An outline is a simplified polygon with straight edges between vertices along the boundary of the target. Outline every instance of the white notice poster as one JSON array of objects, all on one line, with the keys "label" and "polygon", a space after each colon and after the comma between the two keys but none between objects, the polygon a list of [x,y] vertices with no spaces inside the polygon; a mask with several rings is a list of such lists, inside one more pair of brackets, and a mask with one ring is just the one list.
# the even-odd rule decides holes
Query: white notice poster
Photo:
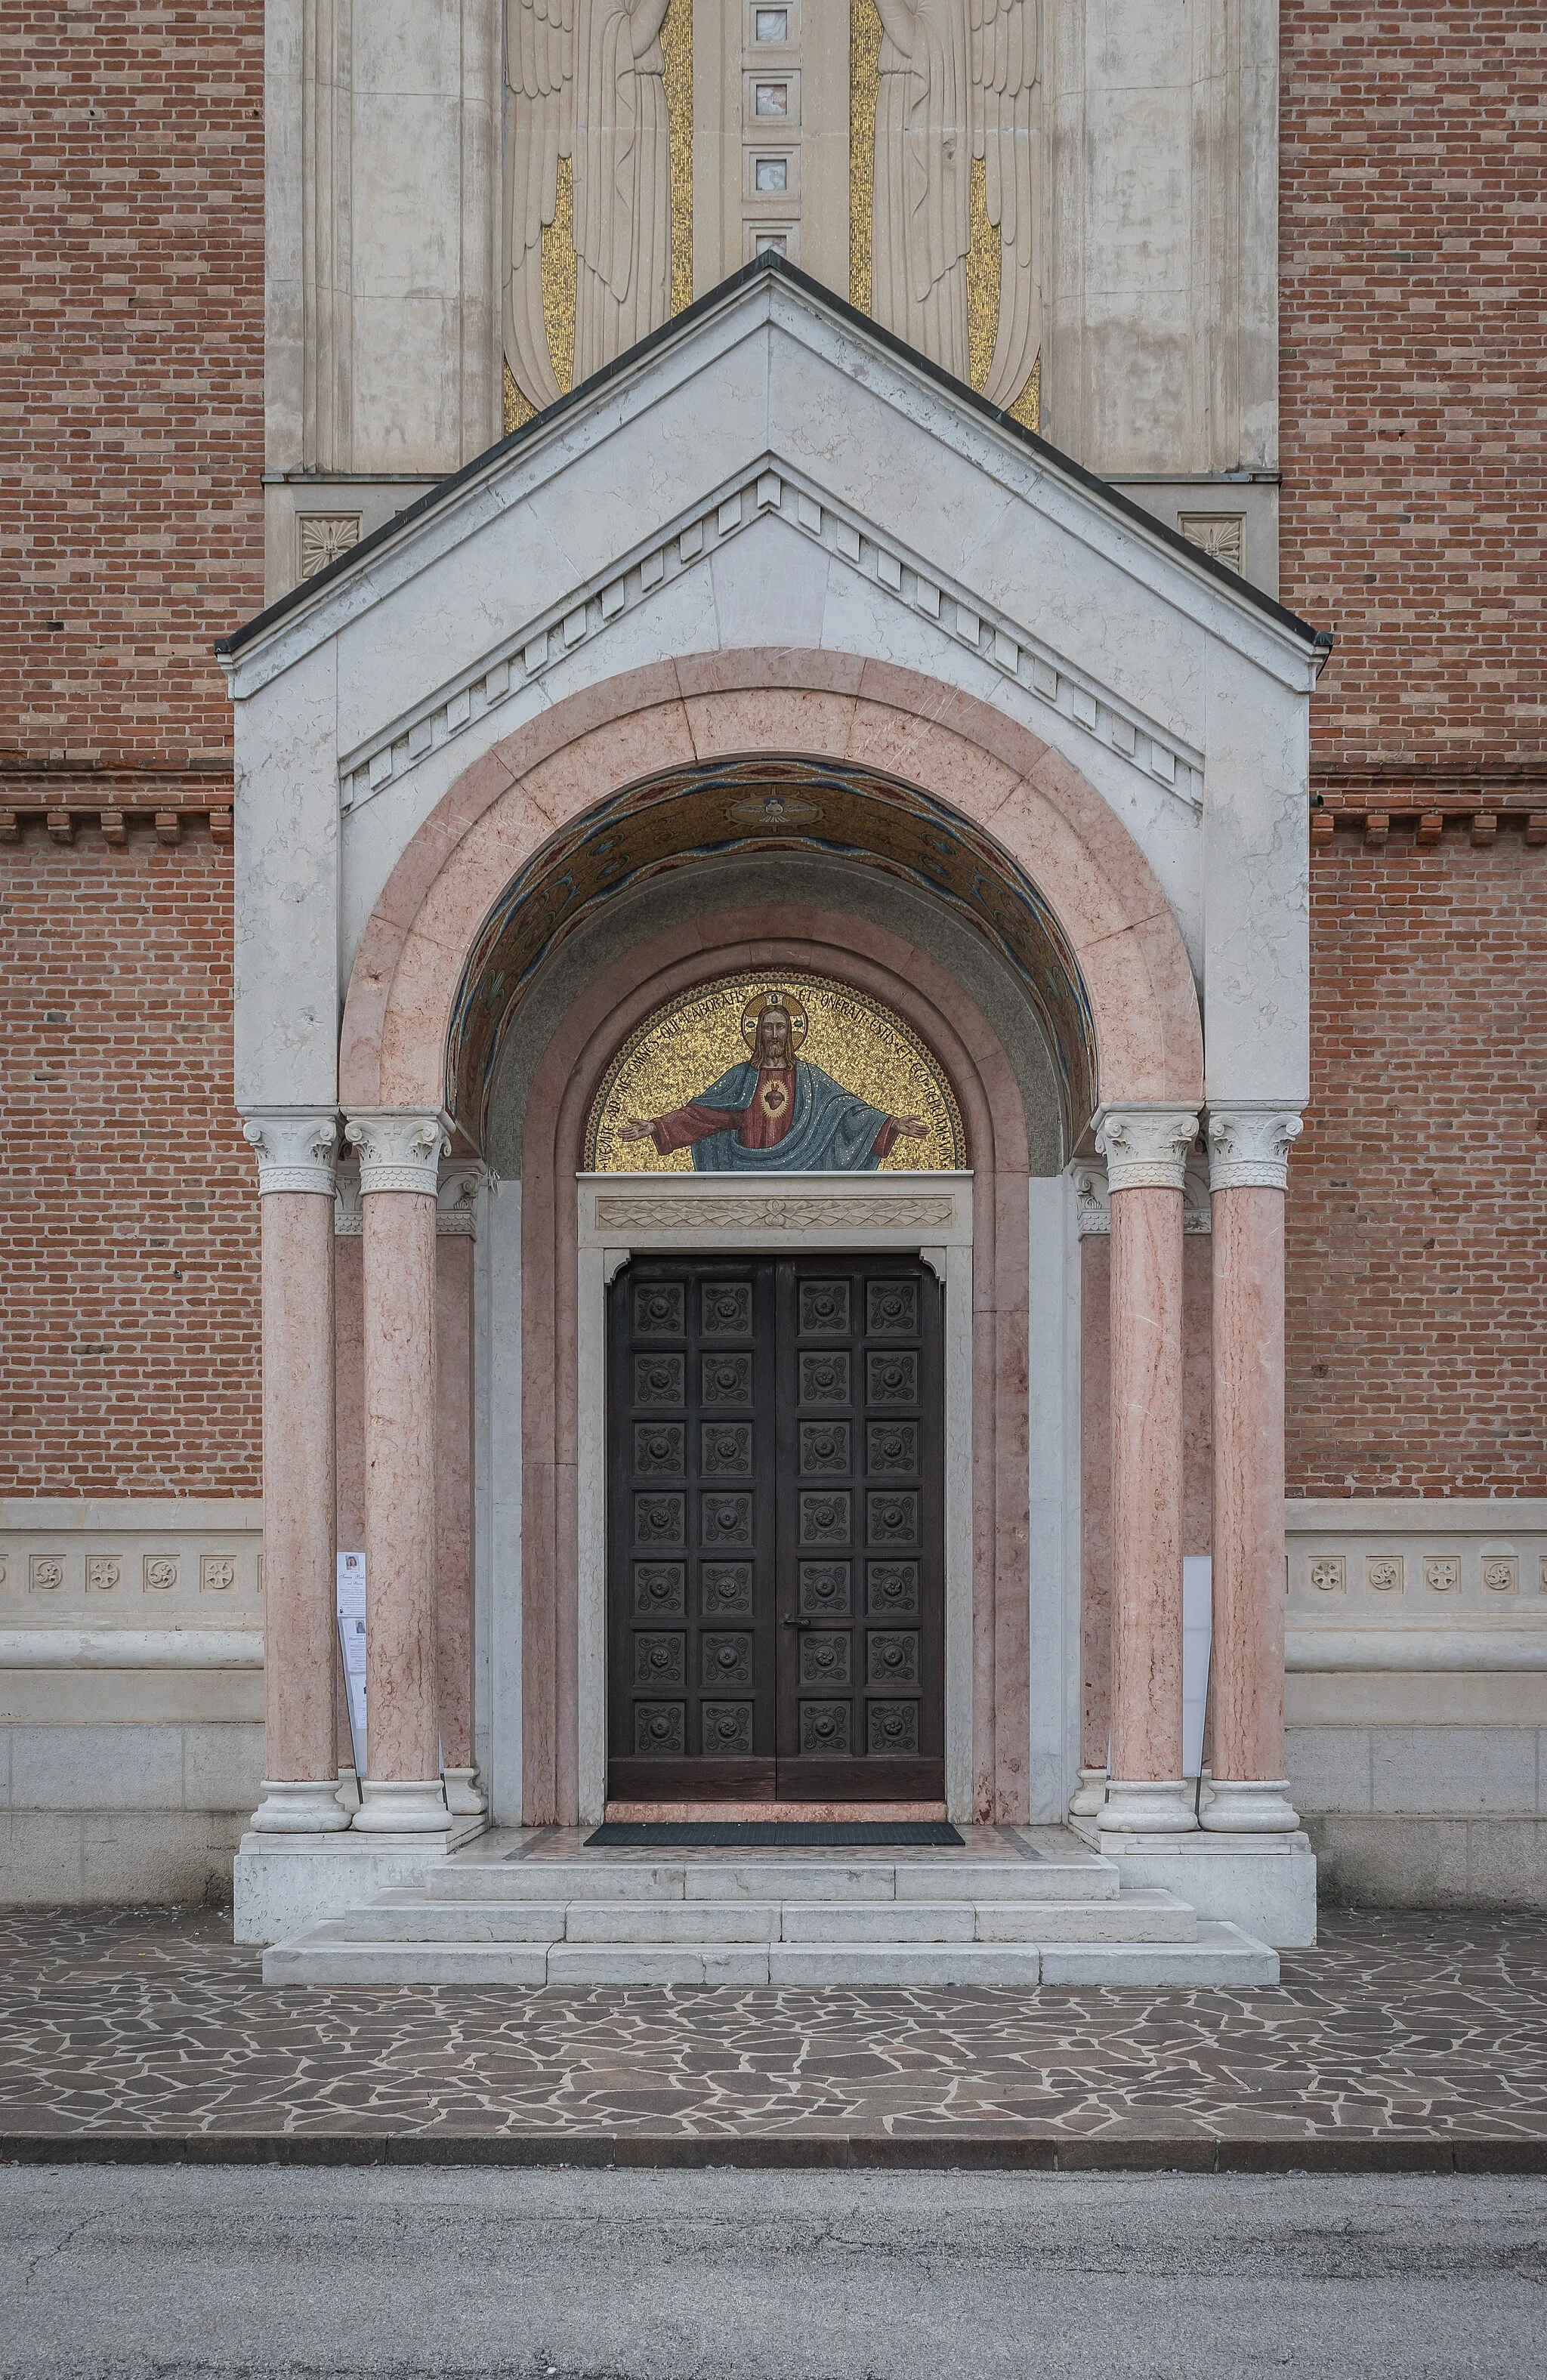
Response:
[{"label": "white notice poster", "polygon": [[365,1553],[354,1551],[337,1553],[336,1580],[336,1605],[339,1643],[343,1663],[354,1765],[358,1778],[368,1775],[367,1765]]},{"label": "white notice poster", "polygon": [[1212,1557],[1188,1556],[1183,1560],[1183,1775],[1190,1779],[1200,1776],[1212,1645]]}]

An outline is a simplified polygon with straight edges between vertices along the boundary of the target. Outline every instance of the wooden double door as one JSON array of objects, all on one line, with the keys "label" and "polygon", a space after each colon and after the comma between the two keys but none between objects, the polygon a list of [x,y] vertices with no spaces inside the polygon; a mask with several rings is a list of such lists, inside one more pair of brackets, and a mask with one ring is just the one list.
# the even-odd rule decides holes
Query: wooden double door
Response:
[{"label": "wooden double door", "polygon": [[940,1800],[944,1791],[944,1578],[941,1284],[916,1257],[845,1256],[632,1259],[609,1289],[609,1800]]}]

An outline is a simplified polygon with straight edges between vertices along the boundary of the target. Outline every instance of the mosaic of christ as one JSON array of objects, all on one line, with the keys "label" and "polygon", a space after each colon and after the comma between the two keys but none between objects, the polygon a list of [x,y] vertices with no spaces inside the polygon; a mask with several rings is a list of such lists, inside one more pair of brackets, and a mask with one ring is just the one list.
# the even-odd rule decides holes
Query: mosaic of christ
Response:
[{"label": "mosaic of christ", "polygon": [[[907,1026],[879,1003],[824,978],[801,977],[782,981],[725,980],[674,1002],[633,1036],[612,1065],[593,1109],[589,1154],[591,1171],[674,1170],[808,1172],[950,1169],[962,1163],[960,1126],[954,1099],[938,1064]],[[737,1041],[743,1052],[725,1063]]]}]

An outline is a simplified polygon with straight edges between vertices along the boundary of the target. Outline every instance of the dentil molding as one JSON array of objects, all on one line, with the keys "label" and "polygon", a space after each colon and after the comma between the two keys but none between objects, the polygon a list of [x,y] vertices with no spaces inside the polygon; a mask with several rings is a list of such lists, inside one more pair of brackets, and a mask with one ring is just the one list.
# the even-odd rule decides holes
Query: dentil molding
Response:
[{"label": "dentil molding", "polygon": [[908,611],[925,616],[1038,703],[1060,713],[1147,779],[1159,782],[1196,811],[1201,808],[1203,756],[1110,686],[1043,642],[1034,630],[922,562],[867,519],[770,456],[761,460],[603,577],[572,588],[427,699],[340,757],[340,808],[356,809],[543,676],[580,646],[637,609],[686,572],[698,570],[725,543],[764,516],[782,518]]},{"label": "dentil molding", "polygon": [[1188,1158],[1197,1135],[1199,1119],[1195,1110],[1171,1107],[1117,1108],[1103,1111],[1096,1135],[1096,1149],[1105,1160],[1108,1194],[1137,1188],[1184,1189]]},{"label": "dentil molding", "polygon": [[439,1163],[451,1146],[451,1121],[441,1110],[365,1110],[351,1114],[345,1126],[345,1139],[359,1152],[360,1197],[378,1192],[416,1193],[437,1196],[439,1189]]},{"label": "dentil molding", "polygon": [[259,1194],[308,1193],[333,1196],[335,1187],[335,1167],[337,1140],[337,1116],[332,1111],[281,1109],[260,1109],[244,1111],[243,1132],[259,1157]]},{"label": "dentil molding", "polygon": [[1212,1192],[1240,1188],[1286,1189],[1288,1155],[1293,1141],[1301,1134],[1302,1123],[1298,1112],[1290,1110],[1228,1107],[1210,1110],[1206,1130],[1210,1152],[1210,1187]]}]

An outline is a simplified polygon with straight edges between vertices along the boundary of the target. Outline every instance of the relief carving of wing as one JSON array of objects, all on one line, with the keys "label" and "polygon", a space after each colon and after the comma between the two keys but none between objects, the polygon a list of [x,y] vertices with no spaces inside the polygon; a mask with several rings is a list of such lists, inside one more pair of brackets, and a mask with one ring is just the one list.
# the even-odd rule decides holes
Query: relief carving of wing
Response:
[{"label": "relief carving of wing", "polygon": [[506,0],[506,337],[507,359],[521,393],[541,410],[562,395],[554,371],[543,315],[541,242],[543,226],[553,221],[556,200],[558,161],[571,147],[569,120],[574,77],[574,0]]},{"label": "relief carving of wing", "polygon": [[1015,404],[1032,370],[1040,334],[1040,308],[1033,251],[1034,95],[1039,74],[1040,0],[969,0],[974,154],[984,161],[986,210],[990,220],[1001,232],[1003,255],[999,320],[995,347],[983,394],[991,404],[1007,408]]}]

